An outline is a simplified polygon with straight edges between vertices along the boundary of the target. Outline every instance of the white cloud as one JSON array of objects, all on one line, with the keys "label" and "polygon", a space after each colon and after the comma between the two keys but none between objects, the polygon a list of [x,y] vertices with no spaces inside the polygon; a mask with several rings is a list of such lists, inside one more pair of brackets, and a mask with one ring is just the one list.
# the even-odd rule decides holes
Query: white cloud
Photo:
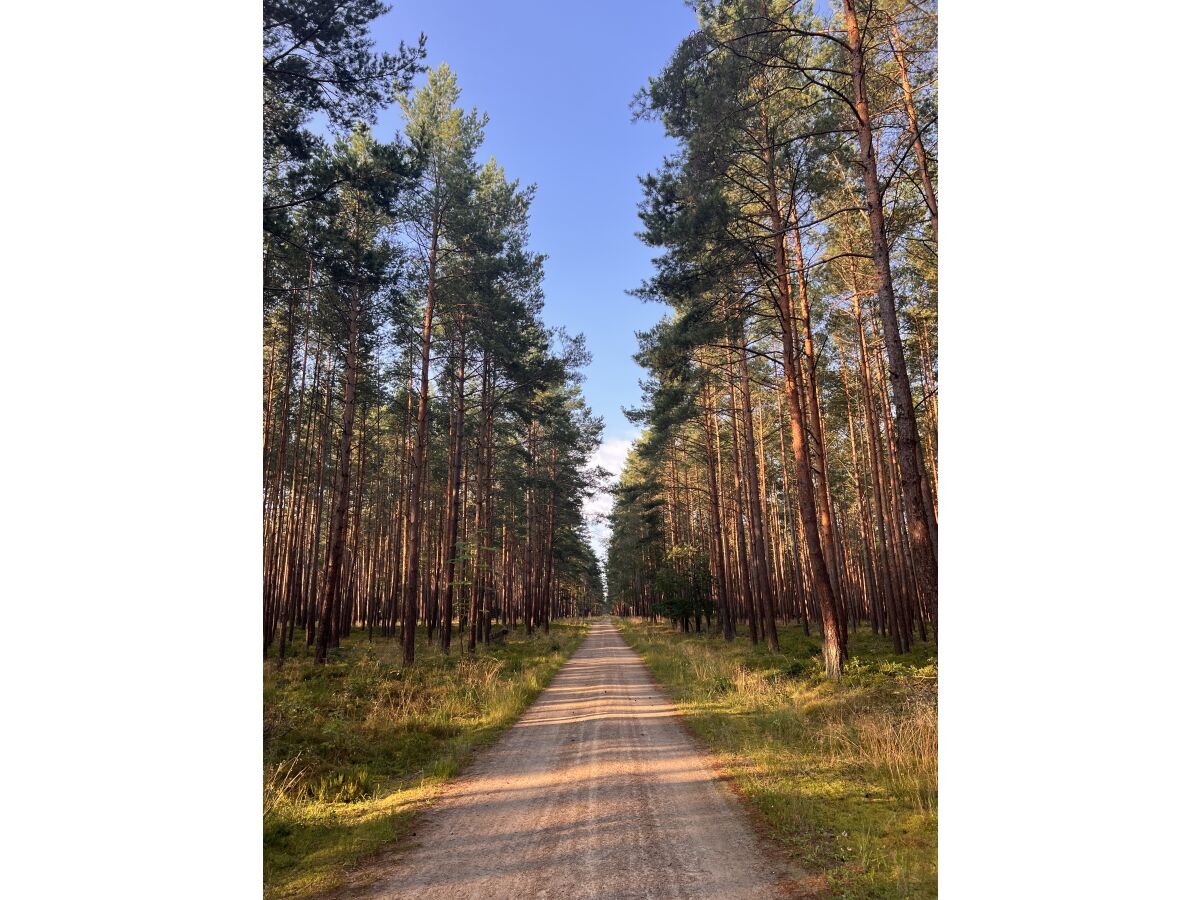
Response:
[{"label": "white cloud", "polygon": [[600,466],[612,474],[608,484],[610,490],[598,492],[592,498],[585,500],[583,511],[591,520],[594,516],[600,521],[590,521],[589,532],[592,545],[598,557],[603,558],[606,543],[611,530],[603,517],[611,512],[614,500],[611,491],[618,481],[628,455],[634,444],[635,437],[609,438],[602,442],[589,460],[589,466]]},{"label": "white cloud", "polygon": [[[605,440],[595,451],[589,461],[591,467],[600,466],[612,474],[609,486],[615,485],[623,468],[626,459],[633,445],[633,440],[624,438]],[[612,503],[612,494],[605,492],[601,492],[585,502],[585,511],[589,513],[607,513],[611,511]]]}]

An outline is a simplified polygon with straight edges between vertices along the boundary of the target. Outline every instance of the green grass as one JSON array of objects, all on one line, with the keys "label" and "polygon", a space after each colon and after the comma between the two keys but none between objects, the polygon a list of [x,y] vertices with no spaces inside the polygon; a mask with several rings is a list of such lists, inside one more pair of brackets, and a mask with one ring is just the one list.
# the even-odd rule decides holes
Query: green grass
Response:
[{"label": "green grass", "polygon": [[780,628],[781,654],[753,647],[744,635],[727,645],[718,634],[682,634],[664,624],[618,620],[623,634],[673,696],[694,735],[708,745],[762,821],[808,872],[822,877],[833,897],[845,898],[934,898],[937,892],[937,665],[934,645],[919,643],[903,657],[892,654],[890,641],[864,632],[851,636],[851,657],[842,680],[836,685],[823,680],[819,640],[805,637],[798,626]]},{"label": "green grass", "polygon": [[405,826],[442,783],[457,773],[477,749],[491,742],[518,718],[582,641],[586,624],[554,624],[550,635],[510,635],[505,645],[479,649],[475,657],[459,656],[457,642],[447,659],[418,636],[416,665],[405,669],[398,641],[352,634],[321,668],[303,650],[276,669],[273,661],[264,664],[264,897],[302,899],[339,885],[355,863],[405,834]]}]

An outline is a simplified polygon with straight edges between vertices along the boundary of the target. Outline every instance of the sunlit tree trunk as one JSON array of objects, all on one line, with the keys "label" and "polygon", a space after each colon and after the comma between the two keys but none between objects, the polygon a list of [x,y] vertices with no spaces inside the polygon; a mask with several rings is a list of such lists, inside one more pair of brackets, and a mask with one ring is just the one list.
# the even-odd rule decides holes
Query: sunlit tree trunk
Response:
[{"label": "sunlit tree trunk", "polygon": [[891,270],[890,254],[884,222],[882,193],[879,182],[867,90],[865,53],[853,0],[843,0],[854,93],[854,110],[867,203],[872,248],[878,283],[879,310],[883,326],[883,339],[888,359],[887,369],[895,420],[897,452],[917,583],[936,619],[937,597],[937,552],[928,525],[922,491],[917,426],[911,387],[898,320]]},{"label": "sunlit tree trunk", "polygon": [[909,77],[907,64],[903,50],[903,43],[899,29],[893,20],[891,28],[892,48],[897,61],[908,124],[918,165],[918,173],[921,181],[923,197],[930,211],[933,242],[936,248],[938,241],[938,209],[936,196],[932,183],[926,151],[922,138]]}]

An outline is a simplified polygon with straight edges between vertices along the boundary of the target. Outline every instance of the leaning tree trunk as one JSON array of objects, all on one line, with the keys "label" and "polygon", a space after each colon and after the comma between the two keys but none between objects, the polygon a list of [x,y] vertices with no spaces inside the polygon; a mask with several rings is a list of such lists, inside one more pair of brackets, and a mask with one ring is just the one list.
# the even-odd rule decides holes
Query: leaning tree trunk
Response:
[{"label": "leaning tree trunk", "polygon": [[784,375],[801,518],[815,591],[821,613],[823,633],[823,653],[827,678],[836,679],[840,678],[845,652],[836,611],[835,591],[827,559],[822,549],[822,539],[812,475],[813,469],[800,389],[800,379],[796,367],[796,340],[785,244],[786,223],[779,209],[773,162],[769,156],[768,175],[773,234],[774,264],[783,350]]},{"label": "leaning tree trunk", "polygon": [[918,172],[921,180],[923,196],[930,212],[934,247],[938,244],[938,209],[936,196],[932,183],[926,151],[921,134],[900,33],[894,20],[891,29],[894,53],[897,61],[905,107],[910,131],[918,163]]},{"label": "leaning tree trunk", "polygon": [[892,404],[895,410],[896,446],[916,578],[919,589],[927,600],[936,628],[937,592],[937,551],[929,530],[921,484],[920,450],[915,412],[898,319],[883,212],[883,202],[878,173],[867,94],[865,54],[853,0],[843,0],[854,90],[854,109],[867,202],[873,256],[878,278],[878,295]]}]

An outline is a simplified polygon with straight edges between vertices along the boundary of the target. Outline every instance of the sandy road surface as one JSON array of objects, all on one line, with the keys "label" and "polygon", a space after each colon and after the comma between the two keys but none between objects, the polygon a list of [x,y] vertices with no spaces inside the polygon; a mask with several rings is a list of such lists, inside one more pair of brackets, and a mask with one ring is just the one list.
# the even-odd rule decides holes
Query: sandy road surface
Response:
[{"label": "sandy road surface", "polygon": [[745,900],[788,896],[790,877],[772,852],[761,847],[737,802],[716,776],[710,760],[683,730],[675,710],[610,622],[597,623],[576,653],[514,727],[470,766],[416,824],[414,843],[381,858],[341,898],[426,898],[430,900],[602,898],[710,898]]}]

